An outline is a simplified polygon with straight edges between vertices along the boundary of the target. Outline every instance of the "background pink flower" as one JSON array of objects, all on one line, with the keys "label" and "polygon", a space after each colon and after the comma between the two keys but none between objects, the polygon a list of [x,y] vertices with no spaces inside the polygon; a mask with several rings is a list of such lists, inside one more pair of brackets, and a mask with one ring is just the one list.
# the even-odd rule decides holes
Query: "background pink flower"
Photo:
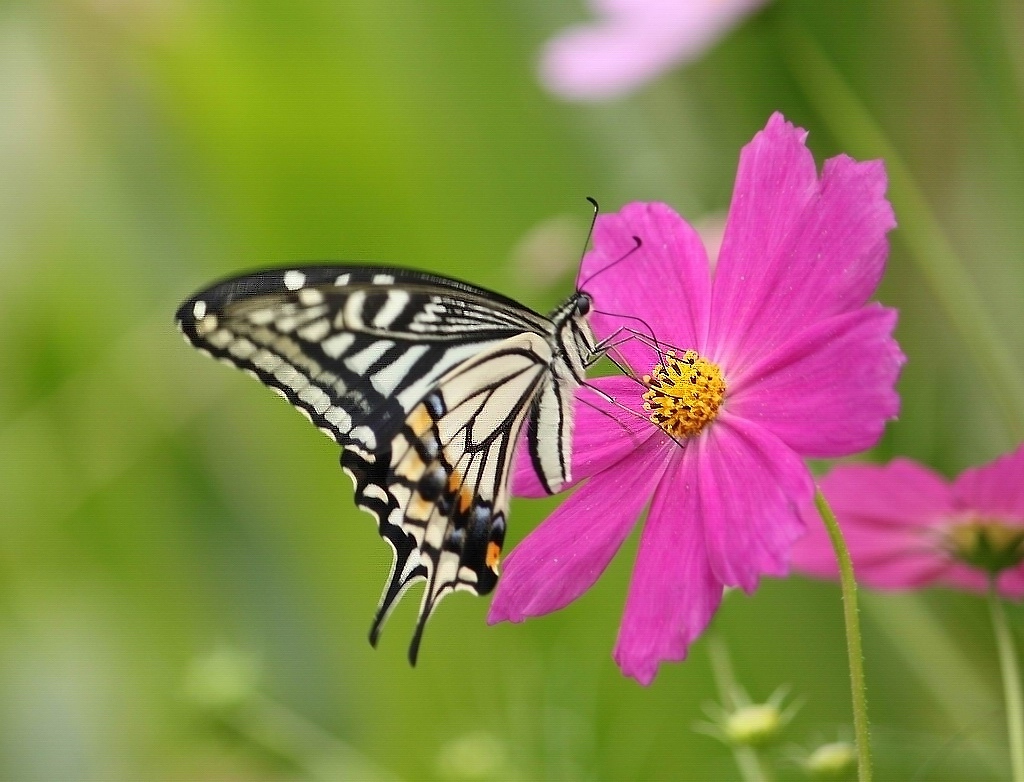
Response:
[{"label": "background pink flower", "polygon": [[[1019,561],[1024,550],[1024,446],[987,465],[967,470],[952,482],[913,461],[899,458],[888,465],[840,465],[820,481],[820,486],[838,519],[851,554],[858,582],[879,589],[913,589],[939,584],[976,591],[986,591],[990,577],[984,566],[986,557],[1006,556],[997,584],[1001,595],[1018,599],[1024,596],[1024,565]],[[810,532],[793,547],[793,568],[815,576],[837,578],[837,568],[827,535],[812,506],[805,508]]]},{"label": "background pink flower", "polygon": [[[790,545],[805,531],[799,508],[812,497],[812,479],[801,457],[834,457],[872,446],[899,406],[894,384],[904,359],[892,336],[896,312],[867,302],[882,275],[894,216],[885,196],[886,178],[880,162],[858,163],[845,156],[827,161],[820,179],[802,132],[776,114],[743,150],[720,254],[713,274],[698,234],[666,205],[637,203],[600,218],[580,275],[595,302],[594,329],[603,338],[623,327],[652,331],[678,358],[663,357],[643,339],[630,340],[619,349],[620,358],[639,376],[651,374],[673,383],[666,366],[677,363],[687,378],[667,392],[696,395],[683,410],[674,397],[629,377],[600,378],[593,383],[618,402],[612,405],[592,390],[581,389],[575,411],[573,477],[583,485],[508,556],[488,621],[519,621],[561,608],[586,591],[601,574],[645,507],[650,504],[614,655],[624,672],[648,684],[662,660],[680,660],[716,611],[725,585],[754,590],[761,575],[786,573]],[[514,489],[535,497],[543,492],[522,449]],[[650,420],[653,412],[666,411],[675,439]],[[615,262],[634,249],[634,235],[643,245],[620,264]]]},{"label": "background pink flower", "polygon": [[767,0],[591,0],[591,8],[601,17],[597,21],[570,28],[546,44],[541,63],[542,82],[552,91],[564,97],[577,100],[599,100],[625,93],[673,66],[696,58],[744,16],[763,4]]}]

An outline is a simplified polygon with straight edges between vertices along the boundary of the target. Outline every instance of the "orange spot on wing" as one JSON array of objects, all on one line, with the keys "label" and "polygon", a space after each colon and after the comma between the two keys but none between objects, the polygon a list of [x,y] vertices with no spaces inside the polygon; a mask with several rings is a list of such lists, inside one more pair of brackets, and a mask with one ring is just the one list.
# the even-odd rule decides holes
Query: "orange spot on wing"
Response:
[{"label": "orange spot on wing", "polygon": [[498,568],[500,563],[501,549],[499,545],[493,541],[488,543],[486,558],[486,565],[496,573],[498,572]]},{"label": "orange spot on wing", "polygon": [[474,495],[472,488],[464,484],[464,476],[454,469],[448,477],[447,486],[448,493],[457,496],[459,511],[463,513],[467,512],[473,503]]},{"label": "orange spot on wing", "polygon": [[415,435],[420,438],[434,427],[434,422],[424,404],[421,404],[414,408],[407,418],[406,422]]},{"label": "orange spot on wing", "polygon": [[402,459],[395,468],[395,473],[400,476],[412,481],[417,481],[424,473],[426,466],[414,448],[409,447]]},{"label": "orange spot on wing", "polygon": [[448,475],[447,488],[448,493],[453,494],[460,490],[463,482],[463,476],[458,471],[454,470]]}]

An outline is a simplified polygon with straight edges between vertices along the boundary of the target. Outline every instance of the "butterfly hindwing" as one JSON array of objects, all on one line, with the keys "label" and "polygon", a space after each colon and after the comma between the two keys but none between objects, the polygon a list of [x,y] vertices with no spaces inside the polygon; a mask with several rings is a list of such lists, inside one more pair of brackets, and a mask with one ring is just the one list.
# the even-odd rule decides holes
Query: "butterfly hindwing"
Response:
[{"label": "butterfly hindwing", "polygon": [[371,632],[371,642],[376,642],[381,626],[404,591],[417,580],[426,580],[416,631],[409,655],[414,662],[425,623],[440,600],[455,589],[481,595],[490,592],[497,582],[499,561],[505,533],[508,505],[507,487],[513,446],[552,357],[549,345],[536,334],[523,334],[503,342],[449,372],[427,398],[413,410],[385,452],[364,456],[349,450],[342,455],[342,464],[356,483],[356,503],[376,517],[381,535],[394,547],[395,559]]}]

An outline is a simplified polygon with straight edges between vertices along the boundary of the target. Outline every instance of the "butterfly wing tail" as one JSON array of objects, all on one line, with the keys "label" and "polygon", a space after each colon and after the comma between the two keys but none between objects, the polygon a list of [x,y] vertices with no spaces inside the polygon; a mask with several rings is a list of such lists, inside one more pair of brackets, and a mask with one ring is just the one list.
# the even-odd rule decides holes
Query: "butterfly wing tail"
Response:
[{"label": "butterfly wing tail", "polygon": [[355,484],[355,498],[357,505],[375,518],[381,535],[391,546],[394,554],[391,572],[383,590],[369,634],[370,645],[376,646],[383,626],[395,606],[409,586],[426,576],[425,568],[420,564],[416,539],[388,520],[394,512],[401,509],[395,496],[383,490],[381,486],[388,474],[391,457],[390,451],[383,451],[373,455],[361,453],[354,449],[346,449],[341,456],[341,466]]}]

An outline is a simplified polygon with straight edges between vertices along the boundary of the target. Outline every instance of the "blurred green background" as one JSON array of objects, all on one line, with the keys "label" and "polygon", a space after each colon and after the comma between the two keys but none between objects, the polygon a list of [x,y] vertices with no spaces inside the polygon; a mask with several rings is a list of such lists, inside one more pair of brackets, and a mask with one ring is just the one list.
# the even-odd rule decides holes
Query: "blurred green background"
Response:
[{"label": "blurred green background", "polygon": [[[517,626],[485,626],[487,601],[455,596],[435,615],[415,671],[404,657],[417,601],[401,605],[375,652],[365,638],[390,558],[369,517],[355,510],[333,446],[269,391],[188,349],[170,322],[177,302],[214,278],[257,266],[323,259],[394,262],[457,276],[507,293],[544,312],[570,291],[588,218],[587,194],[611,211],[631,200],[666,200],[697,223],[727,208],[739,149],[776,109],[806,128],[818,160],[842,151],[869,158],[882,151],[844,133],[803,89],[801,61],[778,26],[784,14],[817,41],[899,150],[969,270],[1011,351],[1023,354],[1024,12],[1011,0],[869,0],[852,4],[783,0],[741,24],[701,59],[612,104],[573,106],[546,94],[535,79],[537,52],[548,37],[589,13],[579,2],[462,3],[229,0],[6,0],[0,11],[0,781],[109,782],[124,780],[738,780],[729,750],[692,729],[715,694],[705,640],[646,689],[622,677],[610,658],[636,540],[587,596],[558,614]],[[916,596],[864,595],[867,665],[880,780],[994,780],[1008,777],[995,656],[983,601],[938,591]],[[901,309],[903,411],[875,455],[909,454],[949,474],[1014,446],[967,344],[956,335],[897,233],[881,300]],[[785,683],[805,702],[777,754],[850,735],[849,694],[837,586],[794,579],[766,583],[753,598],[731,594],[715,622],[743,686],[758,700]],[[521,540],[554,503],[516,500],[509,542]]]}]

